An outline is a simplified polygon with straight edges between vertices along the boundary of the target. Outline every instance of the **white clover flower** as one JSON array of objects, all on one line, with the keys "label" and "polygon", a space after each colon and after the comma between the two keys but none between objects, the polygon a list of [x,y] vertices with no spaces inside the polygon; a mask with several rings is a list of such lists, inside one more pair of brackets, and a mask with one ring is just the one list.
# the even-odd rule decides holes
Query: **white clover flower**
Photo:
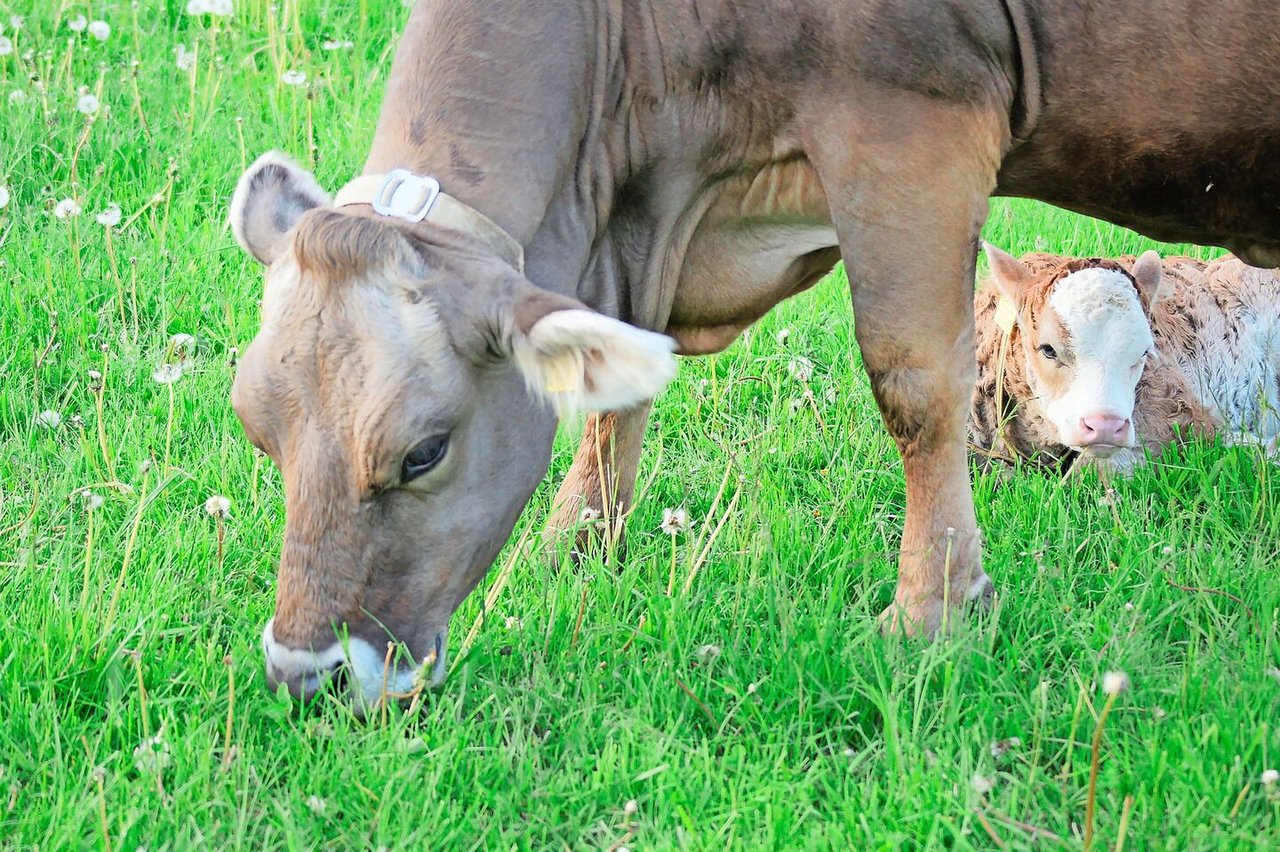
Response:
[{"label": "white clover flower", "polygon": [[99,99],[95,95],[86,93],[79,98],[76,105],[76,109],[80,112],[86,115],[92,115],[98,112],[100,105]]},{"label": "white clover flower", "polygon": [[88,22],[84,15],[78,14],[67,22],[68,28],[74,32],[81,32],[85,30],[88,25]]},{"label": "white clover flower", "polygon": [[54,214],[56,218],[61,219],[77,216],[81,213],[81,208],[74,198],[65,198],[59,201],[54,210]]},{"label": "white clover flower", "polygon": [[329,39],[322,43],[322,48],[327,51],[350,49],[354,46],[352,41],[346,40]]},{"label": "white clover flower", "polygon": [[0,36],[0,56],[10,55],[13,51],[13,44],[12,40],[5,36]]},{"label": "white clover flower", "polygon": [[1269,787],[1275,785],[1280,779],[1280,771],[1273,769],[1267,769],[1261,773],[1260,780],[1263,785]]},{"label": "white clover flower", "polygon": [[212,517],[224,518],[228,516],[231,506],[231,501],[227,497],[220,495],[213,495],[208,498],[204,505],[205,511]]},{"label": "white clover flower", "polygon": [[0,185],[0,209],[6,208],[10,200],[10,193],[7,187],[8,186]]},{"label": "white clover flower", "polygon": [[683,508],[664,508],[660,527],[661,531],[669,535],[676,535],[687,531],[689,524],[689,516],[687,510]]},{"label": "white clover flower", "polygon": [[307,76],[305,72],[298,70],[293,69],[285,71],[281,75],[281,80],[284,84],[292,86],[299,86],[306,82]]},{"label": "white clover flower", "polygon": [[1112,671],[1105,674],[1103,680],[1103,692],[1108,695],[1117,695],[1125,690],[1129,687],[1130,682],[1127,674],[1121,671]]},{"label": "white clover flower", "polygon": [[61,424],[62,420],[61,416],[57,411],[49,410],[44,410],[37,414],[34,420],[35,424],[39,427],[51,430],[58,428]]},{"label": "white clover flower", "polygon": [[175,64],[178,69],[184,71],[188,71],[195,67],[197,59],[197,54],[194,49],[189,51],[184,44],[179,44],[175,49]]},{"label": "white clover flower", "polygon": [[102,20],[96,20],[88,24],[87,29],[91,36],[101,42],[105,42],[109,38],[111,31],[111,26]]},{"label": "white clover flower", "polygon": [[183,376],[183,370],[181,366],[176,364],[163,364],[152,373],[153,380],[162,385],[170,385],[178,381]]},{"label": "white clover flower", "polygon": [[977,796],[984,796],[994,788],[995,784],[994,780],[986,777],[978,773],[974,773],[971,779],[971,787]]},{"label": "white clover flower", "polygon": [[25,91],[20,89],[17,89],[9,93],[9,103],[15,105],[21,105],[25,103],[27,99],[27,95]]},{"label": "white clover flower", "polygon": [[97,214],[95,218],[98,223],[107,227],[114,227],[121,221],[122,211],[119,205],[113,202],[109,204],[103,211]]}]

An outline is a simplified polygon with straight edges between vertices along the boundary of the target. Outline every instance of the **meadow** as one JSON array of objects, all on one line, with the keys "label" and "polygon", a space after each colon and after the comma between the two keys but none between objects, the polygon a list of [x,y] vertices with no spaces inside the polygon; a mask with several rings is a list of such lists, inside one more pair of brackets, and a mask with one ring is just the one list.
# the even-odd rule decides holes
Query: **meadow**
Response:
[{"label": "meadow", "polygon": [[[843,273],[779,308],[720,356],[687,361],[658,403],[641,466],[643,497],[628,520],[628,551],[557,568],[514,546],[536,538],[581,426],[562,427],[551,469],[493,571],[453,618],[451,676],[414,709],[360,722],[333,701],[303,711],[265,687],[258,637],[273,607],[274,562],[285,519],[279,476],[243,437],[228,400],[235,359],[256,333],[262,271],[235,246],[224,211],[237,176],[264,149],[286,149],[333,188],[360,170],[405,9],[397,2],[236,2],[233,15],[188,14],[185,2],[0,2],[0,808],[0,848],[951,848],[1080,848],[1091,824],[1096,848],[1175,849],[1274,847],[1280,837],[1280,788],[1265,771],[1279,766],[1280,471],[1254,448],[1192,443],[1122,481],[1084,475],[1062,482],[1026,469],[975,470],[975,493],[998,603],[937,643],[881,639],[875,616],[891,599],[904,497],[901,463],[881,424],[858,358]],[[1127,231],[1030,202],[995,200],[985,238],[1009,250],[1111,255],[1148,249],[1211,256],[1214,250],[1155,244]],[[665,508],[687,510],[690,529],[671,536],[660,528]],[[1107,672],[1128,675],[1100,729]]]}]

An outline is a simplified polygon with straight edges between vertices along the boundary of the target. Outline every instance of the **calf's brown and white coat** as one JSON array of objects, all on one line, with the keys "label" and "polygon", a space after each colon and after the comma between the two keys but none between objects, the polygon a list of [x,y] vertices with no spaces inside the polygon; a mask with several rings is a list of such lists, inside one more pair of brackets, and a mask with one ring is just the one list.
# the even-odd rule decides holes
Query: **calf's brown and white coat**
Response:
[{"label": "calf's brown and white coat", "polygon": [[1229,256],[1208,263],[1181,257],[1162,260],[1152,251],[1136,259],[1075,259],[1037,253],[1017,260],[997,248],[986,246],[992,272],[975,296],[979,367],[970,416],[970,436],[981,453],[999,458],[1019,457],[1046,466],[1062,466],[1080,456],[1123,469],[1176,439],[1222,431],[1225,437],[1273,442],[1280,431],[1280,275],[1251,267]]}]

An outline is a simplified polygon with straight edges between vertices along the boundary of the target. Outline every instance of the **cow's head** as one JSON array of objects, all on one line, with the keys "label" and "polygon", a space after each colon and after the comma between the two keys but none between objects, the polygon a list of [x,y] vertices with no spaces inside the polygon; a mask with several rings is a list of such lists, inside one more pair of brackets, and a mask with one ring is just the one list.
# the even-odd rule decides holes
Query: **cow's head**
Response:
[{"label": "cow's head", "polygon": [[1033,405],[1056,435],[1045,437],[1090,456],[1105,457],[1137,443],[1133,425],[1136,389],[1154,342],[1147,311],[1157,298],[1161,276],[1161,260],[1153,250],[1142,255],[1134,264],[1131,275],[1113,261],[1080,260],[1034,269],[989,244],[984,245],[994,279],[1003,298],[1011,301],[1016,311],[1017,340]]},{"label": "cow's head", "polygon": [[[237,240],[267,268],[260,332],[241,359],[231,398],[248,437],[274,459],[284,481],[286,528],[279,564],[276,609],[264,632],[268,679],[308,696],[338,671],[358,709],[412,684],[416,666],[434,656],[433,681],[442,678],[449,616],[489,567],[547,468],[558,409],[602,410],[626,408],[654,396],[674,374],[673,341],[596,313],[573,299],[544,292],[468,236],[434,227],[404,226],[360,208],[336,209],[311,176],[278,155],[266,155],[243,174],[229,212]],[[383,664],[391,640],[399,644],[390,671]]]}]

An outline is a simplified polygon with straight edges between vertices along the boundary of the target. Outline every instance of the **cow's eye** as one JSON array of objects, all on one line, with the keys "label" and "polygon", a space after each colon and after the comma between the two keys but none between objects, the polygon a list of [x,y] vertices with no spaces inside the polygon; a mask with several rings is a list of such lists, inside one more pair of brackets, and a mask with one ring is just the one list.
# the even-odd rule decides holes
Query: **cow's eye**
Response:
[{"label": "cow's eye", "polygon": [[401,477],[401,483],[405,484],[435,468],[444,457],[447,451],[449,438],[448,434],[440,434],[427,439],[415,446],[405,457],[402,464]]},{"label": "cow's eye", "polygon": [[1059,360],[1056,350],[1051,345],[1043,344],[1038,347],[1038,351],[1047,359],[1053,361]]}]

